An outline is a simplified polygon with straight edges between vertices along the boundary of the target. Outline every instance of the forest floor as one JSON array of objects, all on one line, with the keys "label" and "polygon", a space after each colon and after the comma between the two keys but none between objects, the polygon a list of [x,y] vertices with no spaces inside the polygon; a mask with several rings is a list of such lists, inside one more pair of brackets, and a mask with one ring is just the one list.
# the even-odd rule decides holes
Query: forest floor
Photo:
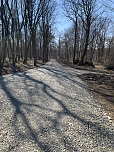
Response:
[{"label": "forest floor", "polygon": [[67,67],[82,70],[86,70],[96,72],[94,75],[94,73],[84,74],[78,75],[82,80],[86,82],[88,86],[90,91],[93,95],[96,100],[99,101],[99,102],[105,110],[108,115],[110,120],[114,122],[114,71],[106,69],[106,67],[100,64],[96,63],[94,63],[95,68],[88,66],[78,66],[74,64],[71,62],[66,61],[62,60],[57,60],[61,65]]},{"label": "forest floor", "polygon": [[[88,66],[78,66],[74,64],[71,62],[66,61],[62,60],[57,60],[60,64],[66,67],[71,68],[82,70],[86,70],[90,71],[97,72],[96,74],[91,73],[87,74],[84,74],[78,75],[81,79],[85,81],[89,87],[90,91],[93,95],[96,100],[102,105],[109,116],[110,120],[114,122],[114,71],[110,70],[108,70],[103,66],[99,64],[95,63],[94,62],[95,68]],[[2,70],[2,75],[11,74],[22,72],[26,71],[30,69],[37,68],[33,65],[34,61],[32,60],[28,60],[27,65],[24,65],[22,61],[16,63],[15,68],[14,65],[7,61],[4,64],[4,66]],[[45,64],[42,60],[37,60],[37,67],[39,67]]]},{"label": "forest floor", "polygon": [[7,59],[5,62],[2,70],[2,75],[11,74],[22,72],[27,71],[27,70],[42,66],[42,65],[46,65],[44,64],[46,63],[41,60],[37,60],[37,63],[35,67],[34,65],[34,61],[35,60],[31,59],[32,60],[28,59],[27,64],[23,64],[23,61],[21,60],[15,64],[15,67],[12,63],[11,61],[10,63]]}]

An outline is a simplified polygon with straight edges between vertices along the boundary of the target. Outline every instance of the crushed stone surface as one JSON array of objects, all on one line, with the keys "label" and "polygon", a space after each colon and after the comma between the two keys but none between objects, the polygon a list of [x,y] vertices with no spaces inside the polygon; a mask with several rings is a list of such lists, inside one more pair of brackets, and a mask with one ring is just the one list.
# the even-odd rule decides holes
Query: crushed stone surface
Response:
[{"label": "crushed stone surface", "polygon": [[0,76],[0,152],[54,152],[114,152],[114,123],[109,120],[107,115],[105,111],[97,101],[95,101],[91,93],[89,92],[88,87],[77,75],[77,70],[63,67],[59,63],[52,59],[47,64],[39,68],[32,69],[21,73],[2,76]]}]

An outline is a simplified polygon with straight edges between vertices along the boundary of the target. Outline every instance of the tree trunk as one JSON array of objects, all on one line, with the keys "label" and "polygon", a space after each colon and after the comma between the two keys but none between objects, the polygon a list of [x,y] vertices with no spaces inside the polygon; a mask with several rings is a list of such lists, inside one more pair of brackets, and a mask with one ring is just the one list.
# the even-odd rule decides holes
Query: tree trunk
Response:
[{"label": "tree trunk", "polygon": [[46,55],[45,60],[47,63],[48,59],[48,44],[46,47]]},{"label": "tree trunk", "polygon": [[74,48],[73,59],[73,63],[75,63],[76,48],[77,38],[77,19],[76,17],[75,28],[75,39]]},{"label": "tree trunk", "polygon": [[16,53],[16,63],[18,58],[19,60],[19,33],[17,36],[17,40]]},{"label": "tree trunk", "polygon": [[45,60],[46,61],[48,61],[48,47],[49,41],[49,37],[48,33],[49,35],[49,30],[48,25],[49,27],[48,22],[47,20],[46,33],[46,38],[45,42],[46,40],[45,44],[46,42],[45,46],[46,44],[45,48],[46,47]]},{"label": "tree trunk", "polygon": [[27,45],[27,26],[25,29],[25,52],[23,64],[27,64],[27,58],[28,54]]},{"label": "tree trunk", "polygon": [[[44,25],[43,26],[43,62],[45,62],[46,58],[45,60],[46,52],[45,39],[45,36]],[[43,24],[44,24],[44,23],[43,22]]]},{"label": "tree trunk", "polygon": [[40,39],[40,46],[39,57],[43,56],[42,55],[42,43]]},{"label": "tree trunk", "polygon": [[46,54],[45,55],[46,51],[46,47],[45,34],[45,18],[44,13],[42,8],[42,30],[43,34],[42,32],[43,38],[43,62],[45,62],[45,58]]},{"label": "tree trunk", "polygon": [[87,52],[88,43],[89,35],[89,28],[86,32],[86,39],[85,48],[81,58],[80,65],[82,65],[84,60],[84,58]]},{"label": "tree trunk", "polygon": [[37,60],[36,47],[36,42],[34,38],[34,48],[33,46],[34,52],[34,66],[36,66]]},{"label": "tree trunk", "polygon": [[31,46],[31,42],[30,44],[30,48],[29,53],[30,57],[29,55],[31,61],[32,57],[32,53]]},{"label": "tree trunk", "polygon": [[36,48],[36,28],[34,26],[32,29],[32,44],[33,50],[34,62],[34,66],[36,66],[37,61]]},{"label": "tree trunk", "polygon": [[22,53],[23,47],[23,41],[21,36],[21,59],[23,59],[23,51]]},{"label": "tree trunk", "polygon": [[12,49],[13,53],[12,51],[12,58],[14,66],[15,64],[15,51],[14,38],[14,34],[12,35],[13,45],[13,51]]},{"label": "tree trunk", "polygon": [[24,59],[23,64],[27,64],[27,60],[29,47],[31,43],[31,37],[28,45],[28,47],[27,45],[25,52],[26,50],[26,55]]},{"label": "tree trunk", "polygon": [[60,48],[61,50],[60,41],[60,35],[59,37],[59,54],[58,52],[59,56],[59,60],[60,58]]}]

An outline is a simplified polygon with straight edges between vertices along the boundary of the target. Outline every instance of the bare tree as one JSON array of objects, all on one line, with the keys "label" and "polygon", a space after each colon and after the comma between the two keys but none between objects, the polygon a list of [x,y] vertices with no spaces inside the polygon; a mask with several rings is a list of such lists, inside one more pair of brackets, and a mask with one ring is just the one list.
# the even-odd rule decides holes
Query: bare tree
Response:
[{"label": "bare tree", "polygon": [[73,59],[73,63],[75,63],[76,50],[77,42],[77,25],[78,19],[79,15],[78,17],[79,5],[79,0],[76,1],[72,0],[64,0],[63,4],[65,12],[66,12],[65,15],[67,17],[71,20],[72,20],[75,26],[75,35],[74,48]]},{"label": "bare tree", "polygon": [[[43,37],[43,62],[48,61],[48,54],[49,44],[51,41],[53,37],[51,32],[52,30],[51,28],[54,23],[54,18],[55,20],[53,13],[54,15],[54,12],[56,8],[56,3],[57,2],[53,1],[44,0],[47,5],[46,7],[46,4],[42,10],[42,25],[41,29]],[[43,11],[46,10],[45,12]]]},{"label": "bare tree", "polygon": [[95,10],[96,4],[96,0],[91,0],[93,1],[89,0],[82,0],[80,3],[80,11],[79,16],[83,24],[83,26],[85,30],[85,37],[86,37],[84,50],[81,58],[80,64],[83,64],[84,58],[87,52],[87,48],[89,44],[89,39],[91,27],[94,22],[95,22],[99,15],[94,12],[98,10]]},{"label": "bare tree", "polygon": [[2,70],[3,66],[6,56],[7,52],[6,47],[7,49],[7,41],[9,33],[9,21],[10,19],[8,15],[7,14],[7,10],[5,4],[6,3],[2,0],[1,1],[0,13],[0,17],[2,28],[2,34],[0,42],[0,73],[2,73]]},{"label": "bare tree", "polygon": [[[66,17],[67,17],[74,22],[75,28],[75,33],[74,50],[73,61],[75,64],[75,57],[76,55],[74,55],[77,53],[77,59],[78,59],[77,40],[78,34],[79,36],[78,31],[78,20],[81,20],[84,31],[85,40],[84,45],[85,45],[84,48],[83,53],[81,57],[80,63],[78,64],[83,64],[85,55],[87,54],[87,50],[88,46],[90,43],[89,39],[90,35],[91,27],[95,21],[96,21],[99,16],[100,13],[96,12],[101,8],[97,8],[96,10],[96,6],[98,6],[96,2],[96,0],[75,0],[77,1],[71,0],[65,0],[63,4],[64,5],[64,9],[66,13]],[[77,50],[77,52],[75,53],[75,50]]]},{"label": "bare tree", "polygon": [[106,0],[108,1],[103,0],[99,2],[106,8],[104,9],[107,9],[114,12],[114,1],[112,0]]}]

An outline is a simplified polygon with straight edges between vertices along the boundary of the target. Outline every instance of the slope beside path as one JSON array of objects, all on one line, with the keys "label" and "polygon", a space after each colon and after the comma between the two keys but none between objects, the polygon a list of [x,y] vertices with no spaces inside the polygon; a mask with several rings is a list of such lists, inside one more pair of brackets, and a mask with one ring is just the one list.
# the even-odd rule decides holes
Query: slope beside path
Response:
[{"label": "slope beside path", "polygon": [[61,152],[65,151],[69,152],[80,151],[103,151],[114,152],[114,123],[110,122],[104,110],[99,103],[95,101],[92,95],[88,90],[88,88],[84,81],[81,80],[77,75],[77,70],[66,68],[62,66],[54,60],[52,60],[42,67],[33,69],[20,73],[2,76],[0,78],[0,152],[13,151],[31,152],[36,151],[41,152],[45,151],[48,152]]}]

